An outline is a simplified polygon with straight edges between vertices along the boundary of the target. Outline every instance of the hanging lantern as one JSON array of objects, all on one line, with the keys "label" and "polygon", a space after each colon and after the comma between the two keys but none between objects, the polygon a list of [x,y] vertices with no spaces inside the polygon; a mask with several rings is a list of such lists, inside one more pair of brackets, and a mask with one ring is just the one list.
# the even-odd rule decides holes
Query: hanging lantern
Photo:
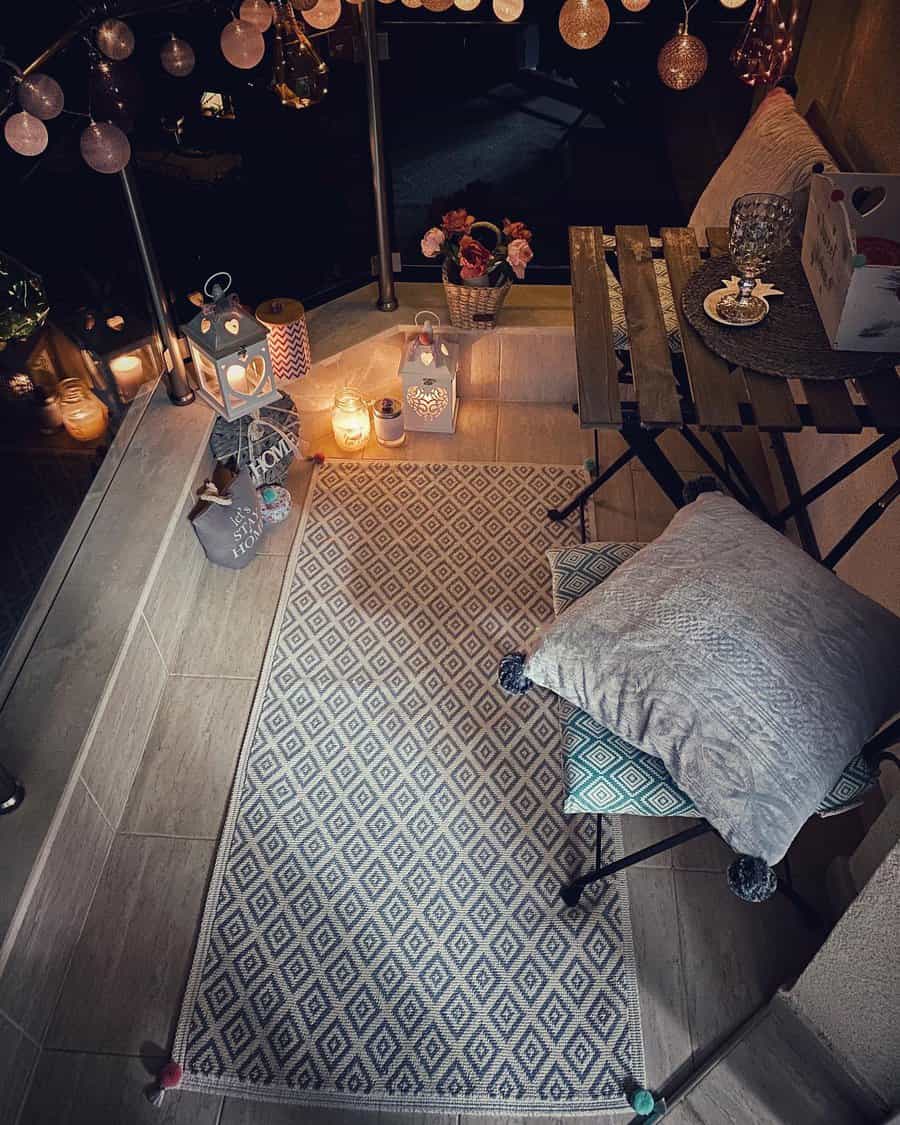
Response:
[{"label": "hanging lantern", "polygon": [[798,14],[796,0],[790,0],[790,13],[786,21],[782,13],[780,0],[756,0],[750,16],[731,55],[731,61],[740,79],[750,86],[772,86],[781,78],[793,56],[793,36]]},{"label": "hanging lantern", "polygon": [[332,428],[336,444],[343,452],[357,452],[365,448],[369,439],[371,427],[367,402],[360,392],[350,387],[345,387],[336,394],[332,411]]},{"label": "hanging lantern", "polygon": [[311,8],[302,12],[303,19],[313,27],[319,30],[325,30],[337,23],[341,13],[341,0],[317,0],[316,4]]},{"label": "hanging lantern", "polygon": [[220,46],[224,57],[233,66],[239,69],[251,69],[260,63],[265,53],[265,41],[262,35],[256,28],[242,20],[234,19],[225,26],[220,36]]},{"label": "hanging lantern", "polygon": [[9,147],[21,155],[31,157],[37,156],[47,148],[49,137],[47,129],[42,120],[23,110],[9,117],[4,126],[4,135]]},{"label": "hanging lantern", "polygon": [[197,60],[192,45],[174,35],[162,46],[160,53],[160,59],[163,69],[172,76],[178,78],[188,77],[193,71]]},{"label": "hanging lantern", "polygon": [[680,24],[675,36],[664,44],[660,51],[657,61],[658,74],[664,84],[674,90],[681,91],[696,85],[704,75],[707,67],[708,57],[706,47],[700,39],[688,33],[687,24]]},{"label": "hanging lantern", "polygon": [[646,9],[652,0],[621,0],[623,7],[627,10],[634,13],[640,12]]},{"label": "hanging lantern", "polygon": [[262,34],[272,26],[273,14],[272,5],[266,0],[243,0],[239,9],[239,16],[241,20],[250,24]]},{"label": "hanging lantern", "polygon": [[605,0],[566,0],[559,13],[558,24],[561,37],[571,47],[581,50],[591,49],[599,44],[606,35],[610,25],[610,12]]},{"label": "hanging lantern", "polygon": [[109,174],[120,172],[129,162],[131,155],[131,148],[129,140],[123,131],[112,123],[98,123],[92,121],[81,135],[80,142],[81,155],[90,168],[100,173]]},{"label": "hanging lantern", "polygon": [[503,22],[513,22],[518,19],[522,15],[524,8],[524,0],[492,0],[492,5],[493,11],[496,17]]},{"label": "hanging lantern", "polygon": [[135,43],[135,37],[129,26],[121,20],[111,18],[103,21],[99,26],[96,33],[96,44],[107,58],[119,61],[129,58],[134,51]]},{"label": "hanging lantern", "polygon": [[[247,308],[241,306],[235,294],[228,295],[232,276],[224,273],[214,275],[207,280],[203,290],[211,301],[182,329],[188,342],[196,376],[198,395],[228,421],[242,417],[280,398],[280,392],[275,388],[266,330]],[[210,284],[220,277],[227,278],[227,285]]]},{"label": "hanging lantern", "polygon": [[300,27],[292,7],[283,0],[275,0],[274,6],[276,15],[273,50],[273,88],[278,95],[282,105],[297,109],[306,108],[321,101],[327,93],[328,69]]},{"label": "hanging lantern", "polygon": [[45,74],[35,73],[23,78],[19,85],[17,93],[19,102],[23,110],[44,121],[54,119],[62,112],[64,105],[64,96],[62,88],[56,80]]},{"label": "hanging lantern", "polygon": [[408,341],[404,357],[399,370],[402,384],[402,399],[406,417],[406,430],[413,431],[451,433],[455,431],[458,406],[457,391],[457,378],[459,359],[459,344],[435,338],[432,313],[420,311],[414,320],[421,330]]}]

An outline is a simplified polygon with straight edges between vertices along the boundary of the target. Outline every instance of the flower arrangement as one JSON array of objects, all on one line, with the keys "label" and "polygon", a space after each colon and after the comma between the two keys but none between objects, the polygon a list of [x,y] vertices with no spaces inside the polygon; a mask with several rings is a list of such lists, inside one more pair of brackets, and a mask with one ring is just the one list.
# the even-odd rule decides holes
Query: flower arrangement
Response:
[{"label": "flower arrangement", "polygon": [[421,240],[422,254],[429,259],[443,256],[445,276],[451,283],[465,286],[498,287],[524,278],[526,268],[533,256],[531,246],[532,232],[521,222],[504,219],[502,230],[490,222],[478,221],[462,207],[443,214],[440,227],[431,227]]}]

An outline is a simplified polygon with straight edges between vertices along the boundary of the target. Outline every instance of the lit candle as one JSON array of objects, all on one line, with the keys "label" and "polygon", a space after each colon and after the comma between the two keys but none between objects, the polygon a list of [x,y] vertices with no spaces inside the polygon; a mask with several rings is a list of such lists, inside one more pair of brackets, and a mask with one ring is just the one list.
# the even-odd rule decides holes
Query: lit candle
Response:
[{"label": "lit candle", "polygon": [[244,366],[240,364],[231,364],[226,371],[226,376],[229,386],[233,389],[241,393],[246,394],[250,393],[246,375],[246,370]]},{"label": "lit candle", "polygon": [[341,450],[347,452],[354,452],[364,448],[368,441],[370,433],[370,422],[367,401],[353,388],[345,388],[336,395],[332,412],[332,427],[336,443]]},{"label": "lit candle", "polygon": [[143,364],[139,356],[131,354],[116,357],[110,361],[109,365],[118,389],[122,402],[130,402],[136,395],[144,380]]}]

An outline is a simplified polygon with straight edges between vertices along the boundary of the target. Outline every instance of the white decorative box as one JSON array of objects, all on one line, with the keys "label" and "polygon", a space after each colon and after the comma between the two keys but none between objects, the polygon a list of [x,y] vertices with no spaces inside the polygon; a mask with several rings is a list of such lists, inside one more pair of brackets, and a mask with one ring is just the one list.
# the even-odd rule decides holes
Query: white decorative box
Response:
[{"label": "white decorative box", "polygon": [[459,345],[440,336],[435,336],[431,322],[427,320],[421,331],[407,341],[403,361],[400,367],[405,425],[407,431],[455,433],[458,406],[457,391],[457,379],[459,360]]},{"label": "white decorative box", "polygon": [[900,351],[900,259],[896,256],[900,239],[900,175],[830,173],[813,175],[802,249],[803,267],[831,346],[837,350],[887,352]]}]

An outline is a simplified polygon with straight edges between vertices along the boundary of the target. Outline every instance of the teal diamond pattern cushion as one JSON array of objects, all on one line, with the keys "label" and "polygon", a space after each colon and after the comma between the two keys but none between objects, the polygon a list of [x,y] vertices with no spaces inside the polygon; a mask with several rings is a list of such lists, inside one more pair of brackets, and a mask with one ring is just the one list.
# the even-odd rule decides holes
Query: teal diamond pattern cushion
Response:
[{"label": "teal diamond pattern cushion", "polygon": [[[560,699],[560,715],[563,733],[563,757],[566,813],[598,813],[655,816],[699,816],[691,798],[675,785],[662,761],[630,745],[576,706]],[[549,551],[554,609],[556,615],[603,580],[644,546],[639,543],[597,543]],[[820,816],[842,811],[856,803],[877,779],[861,754],[850,761],[817,810]]]}]

